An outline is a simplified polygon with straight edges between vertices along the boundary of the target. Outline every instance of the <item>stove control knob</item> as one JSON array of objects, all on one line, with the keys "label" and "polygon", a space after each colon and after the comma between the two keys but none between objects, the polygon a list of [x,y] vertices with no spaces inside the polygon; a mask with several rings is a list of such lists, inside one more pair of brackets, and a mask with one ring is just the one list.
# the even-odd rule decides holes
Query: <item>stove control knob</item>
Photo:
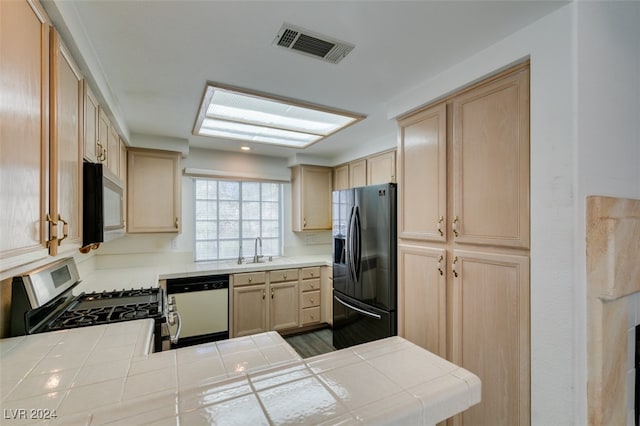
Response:
[{"label": "stove control knob", "polygon": [[171,304],[169,304],[168,307],[168,311],[171,313],[175,312],[175,305]]},{"label": "stove control knob", "polygon": [[168,301],[169,305],[175,305],[176,303],[175,296],[170,296]]}]

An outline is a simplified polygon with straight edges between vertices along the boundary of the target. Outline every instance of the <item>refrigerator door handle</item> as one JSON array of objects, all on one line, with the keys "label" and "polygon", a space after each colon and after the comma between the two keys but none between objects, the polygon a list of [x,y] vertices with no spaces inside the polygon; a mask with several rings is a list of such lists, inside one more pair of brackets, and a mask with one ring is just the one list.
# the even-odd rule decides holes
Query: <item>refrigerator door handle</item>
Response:
[{"label": "refrigerator door handle", "polygon": [[380,315],[366,311],[351,305],[343,301],[336,296],[334,296],[334,299],[338,302],[346,307],[347,307],[362,314],[373,318],[379,320],[382,318]]},{"label": "refrigerator door handle", "polygon": [[355,252],[354,273],[357,283],[360,279],[361,269],[362,243],[361,239],[362,235],[361,230],[361,223],[360,218],[359,209],[356,205],[354,214],[355,248],[356,248]]},{"label": "refrigerator door handle", "polygon": [[352,207],[350,212],[348,228],[347,235],[348,257],[348,261],[349,273],[351,279],[355,282],[356,280],[354,265],[355,260],[354,257],[354,253],[355,249],[354,244],[354,237],[355,211],[355,207]]}]

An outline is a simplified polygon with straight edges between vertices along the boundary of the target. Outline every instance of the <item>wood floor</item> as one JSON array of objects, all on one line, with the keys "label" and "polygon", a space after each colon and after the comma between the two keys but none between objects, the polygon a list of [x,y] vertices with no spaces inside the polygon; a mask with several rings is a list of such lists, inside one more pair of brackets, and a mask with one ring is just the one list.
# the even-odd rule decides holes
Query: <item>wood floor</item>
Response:
[{"label": "wood floor", "polygon": [[327,328],[319,330],[295,335],[285,337],[286,342],[291,345],[302,358],[306,358],[330,352],[335,350],[332,344],[333,337],[331,328]]}]

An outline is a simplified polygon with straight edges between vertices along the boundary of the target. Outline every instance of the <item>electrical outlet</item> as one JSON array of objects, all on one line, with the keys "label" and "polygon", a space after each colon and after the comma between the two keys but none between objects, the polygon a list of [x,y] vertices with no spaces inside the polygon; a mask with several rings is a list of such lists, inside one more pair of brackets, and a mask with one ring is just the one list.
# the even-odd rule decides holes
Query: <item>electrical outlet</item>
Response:
[{"label": "electrical outlet", "polygon": [[308,244],[315,244],[316,242],[316,238],[315,234],[307,234],[309,235],[305,235],[305,243]]},{"label": "electrical outlet", "polygon": [[177,250],[177,245],[178,247],[177,241],[177,237],[171,239],[171,249],[173,250]]}]

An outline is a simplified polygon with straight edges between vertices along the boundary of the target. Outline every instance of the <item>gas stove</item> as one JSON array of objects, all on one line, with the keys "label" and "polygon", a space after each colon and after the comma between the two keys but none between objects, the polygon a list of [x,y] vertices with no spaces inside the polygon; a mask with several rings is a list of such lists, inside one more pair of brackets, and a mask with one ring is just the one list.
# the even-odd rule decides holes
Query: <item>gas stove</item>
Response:
[{"label": "gas stove", "polygon": [[[180,330],[179,317],[176,312],[174,299],[166,300],[163,289],[155,287],[87,293],[74,296],[71,291],[81,281],[73,258],[66,258],[12,279],[11,330],[11,336],[40,333],[82,327],[107,324],[140,319],[154,319],[154,351],[162,351],[164,339],[176,343]],[[175,336],[171,336],[168,326],[177,324],[178,330]]]},{"label": "gas stove", "polygon": [[161,288],[142,288],[136,289],[85,294],[84,293],[74,299],[56,318],[46,325],[46,330],[50,331],[94,325],[98,325],[137,319],[158,319],[163,322],[165,316],[163,312],[163,293]]}]

